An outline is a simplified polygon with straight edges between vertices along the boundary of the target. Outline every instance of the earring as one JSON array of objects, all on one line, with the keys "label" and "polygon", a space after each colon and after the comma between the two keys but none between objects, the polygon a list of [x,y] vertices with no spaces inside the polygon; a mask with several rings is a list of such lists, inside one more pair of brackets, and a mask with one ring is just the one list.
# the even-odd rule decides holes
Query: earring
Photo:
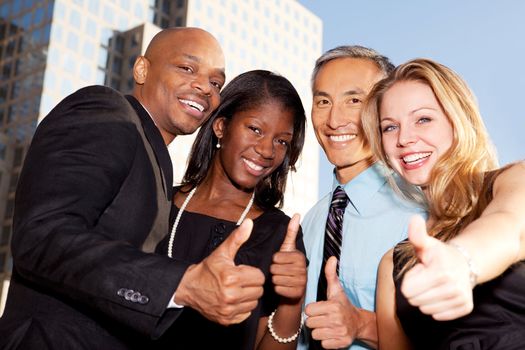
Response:
[{"label": "earring", "polygon": [[221,148],[220,139],[218,139],[216,146],[217,149],[220,149]]}]

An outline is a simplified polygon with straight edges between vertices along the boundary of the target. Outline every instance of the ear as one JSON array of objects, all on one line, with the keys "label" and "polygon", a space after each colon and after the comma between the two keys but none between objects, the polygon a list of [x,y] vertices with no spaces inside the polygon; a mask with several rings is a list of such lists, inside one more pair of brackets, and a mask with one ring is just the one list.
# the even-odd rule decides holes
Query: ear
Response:
[{"label": "ear", "polygon": [[134,64],[133,69],[133,76],[136,83],[140,85],[144,84],[145,81],[148,73],[148,71],[150,64],[149,60],[146,57],[142,56],[138,56]]},{"label": "ear", "polygon": [[226,128],[226,126],[227,122],[225,117],[219,116],[213,122],[213,130],[217,138],[221,139],[224,135]]}]

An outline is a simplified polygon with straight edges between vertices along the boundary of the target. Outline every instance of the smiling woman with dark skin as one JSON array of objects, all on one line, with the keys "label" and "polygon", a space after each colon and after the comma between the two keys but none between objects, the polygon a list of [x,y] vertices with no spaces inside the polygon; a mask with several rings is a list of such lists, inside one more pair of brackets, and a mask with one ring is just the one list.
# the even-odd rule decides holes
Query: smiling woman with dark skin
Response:
[{"label": "smiling woman with dark skin", "polygon": [[[174,196],[174,229],[159,245],[156,251],[191,264],[199,263],[213,252],[214,256],[220,255],[224,258],[216,263],[249,267],[246,273],[253,275],[255,270],[265,276],[263,294],[251,285],[241,286],[245,289],[250,288],[260,296],[256,305],[246,305],[246,312],[251,315],[243,322],[227,327],[207,320],[188,306],[161,342],[170,348],[295,349],[298,331],[301,325],[301,310],[306,282],[306,262],[297,214],[292,220],[281,211],[288,170],[294,170],[304,142],[305,126],[305,114],[299,95],[287,79],[267,71],[257,70],[242,74],[231,81],[221,94],[222,103],[200,130],[194,143],[183,182]],[[231,241],[229,235],[245,218],[253,219],[253,229],[249,238],[241,247],[225,248]],[[208,287],[210,295],[216,291],[213,285]],[[247,280],[246,276],[240,275],[239,281]],[[195,330],[200,336],[194,338]]]}]

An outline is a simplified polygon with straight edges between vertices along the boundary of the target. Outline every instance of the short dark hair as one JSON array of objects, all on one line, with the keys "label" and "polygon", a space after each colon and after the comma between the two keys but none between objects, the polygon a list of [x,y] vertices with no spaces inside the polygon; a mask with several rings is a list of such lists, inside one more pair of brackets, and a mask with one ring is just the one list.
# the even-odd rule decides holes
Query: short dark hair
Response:
[{"label": "short dark hair", "polygon": [[262,209],[267,209],[277,206],[282,207],[288,172],[291,168],[295,172],[295,165],[300,155],[304,143],[306,122],[305,112],[299,95],[291,83],[284,77],[266,70],[253,70],[241,74],[232,80],[221,92],[221,103],[211,116],[201,127],[192,146],[187,169],[182,182],[182,186],[188,186],[192,188],[200,184],[206,177],[216,151],[215,145],[218,140],[213,130],[213,123],[216,118],[223,117],[228,121],[236,114],[259,106],[270,101],[278,102],[287,110],[291,111],[293,115],[293,136],[287,153],[281,165],[271,174],[257,185],[255,189],[255,203]]}]

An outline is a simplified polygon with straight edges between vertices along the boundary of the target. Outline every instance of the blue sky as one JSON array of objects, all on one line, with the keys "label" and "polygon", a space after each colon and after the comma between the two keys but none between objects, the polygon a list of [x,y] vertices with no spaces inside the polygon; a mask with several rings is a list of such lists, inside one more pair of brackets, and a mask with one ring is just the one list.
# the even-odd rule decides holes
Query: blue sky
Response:
[{"label": "blue sky", "polygon": [[[371,47],[388,56],[396,64],[418,57],[428,57],[446,65],[458,72],[467,82],[477,97],[483,118],[498,152],[500,163],[503,164],[525,158],[525,0],[507,0],[492,1],[484,0],[352,0],[298,0],[323,20],[323,49],[327,50],[341,44],[358,44]],[[321,165],[320,195],[328,192],[331,181],[325,181],[330,178],[331,167],[323,155]]]}]

